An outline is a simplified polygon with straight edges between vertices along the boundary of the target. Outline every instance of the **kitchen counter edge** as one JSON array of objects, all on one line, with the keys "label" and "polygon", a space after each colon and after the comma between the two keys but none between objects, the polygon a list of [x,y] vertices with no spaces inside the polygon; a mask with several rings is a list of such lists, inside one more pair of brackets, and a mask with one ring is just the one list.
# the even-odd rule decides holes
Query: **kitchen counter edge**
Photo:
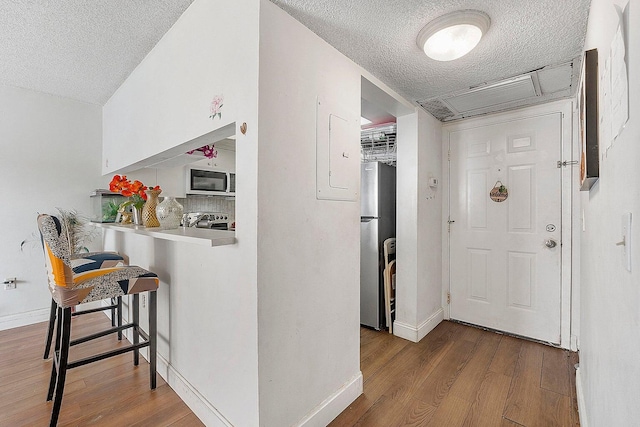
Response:
[{"label": "kitchen counter edge", "polygon": [[163,229],[159,227],[148,228],[140,225],[126,225],[110,223],[92,223],[94,226],[108,230],[114,230],[114,231],[144,235],[160,239],[197,244],[211,247],[216,246],[231,245],[237,242],[234,231],[219,230],[199,228],[188,228],[180,227],[176,229]]}]

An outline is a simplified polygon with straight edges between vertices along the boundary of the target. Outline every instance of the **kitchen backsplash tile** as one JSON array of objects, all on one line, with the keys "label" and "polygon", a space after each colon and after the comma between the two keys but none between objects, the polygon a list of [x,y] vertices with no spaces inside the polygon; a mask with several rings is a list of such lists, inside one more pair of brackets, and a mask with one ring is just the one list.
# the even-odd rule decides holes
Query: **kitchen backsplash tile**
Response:
[{"label": "kitchen backsplash tile", "polygon": [[183,206],[185,213],[194,212],[219,212],[228,214],[230,223],[235,221],[235,199],[222,196],[200,196],[190,195],[185,198],[179,198],[177,199]]}]

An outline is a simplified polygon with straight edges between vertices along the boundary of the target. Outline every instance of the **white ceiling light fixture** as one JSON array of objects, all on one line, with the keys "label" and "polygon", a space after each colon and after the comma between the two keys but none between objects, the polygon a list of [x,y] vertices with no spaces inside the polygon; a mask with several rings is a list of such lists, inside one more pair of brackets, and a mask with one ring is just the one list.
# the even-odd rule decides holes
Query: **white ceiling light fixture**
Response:
[{"label": "white ceiling light fixture", "polygon": [[482,37],[488,30],[491,22],[489,17],[486,13],[475,10],[461,10],[441,16],[428,23],[420,32],[417,38],[417,45],[431,58],[438,61],[449,61],[457,59],[467,54],[476,47]]}]

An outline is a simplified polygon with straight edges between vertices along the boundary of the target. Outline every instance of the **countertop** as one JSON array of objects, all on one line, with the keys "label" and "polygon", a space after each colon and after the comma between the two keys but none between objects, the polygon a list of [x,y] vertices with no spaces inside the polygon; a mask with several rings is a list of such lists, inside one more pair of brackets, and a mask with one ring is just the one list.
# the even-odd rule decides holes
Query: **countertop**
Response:
[{"label": "countertop", "polygon": [[98,227],[108,230],[145,235],[160,239],[204,245],[205,246],[214,246],[231,245],[236,243],[235,231],[218,230],[192,227],[180,227],[176,229],[163,229],[159,227],[148,228],[140,225],[126,225],[111,223],[90,223]]}]

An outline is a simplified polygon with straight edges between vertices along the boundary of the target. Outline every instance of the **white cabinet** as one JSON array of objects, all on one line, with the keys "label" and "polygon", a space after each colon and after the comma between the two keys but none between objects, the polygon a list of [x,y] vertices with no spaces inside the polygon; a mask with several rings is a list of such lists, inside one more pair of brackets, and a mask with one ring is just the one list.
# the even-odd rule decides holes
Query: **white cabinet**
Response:
[{"label": "white cabinet", "polygon": [[235,159],[235,151],[224,149],[217,149],[218,154],[216,158],[200,160],[195,165],[203,166],[222,171],[235,173],[236,169]]}]

